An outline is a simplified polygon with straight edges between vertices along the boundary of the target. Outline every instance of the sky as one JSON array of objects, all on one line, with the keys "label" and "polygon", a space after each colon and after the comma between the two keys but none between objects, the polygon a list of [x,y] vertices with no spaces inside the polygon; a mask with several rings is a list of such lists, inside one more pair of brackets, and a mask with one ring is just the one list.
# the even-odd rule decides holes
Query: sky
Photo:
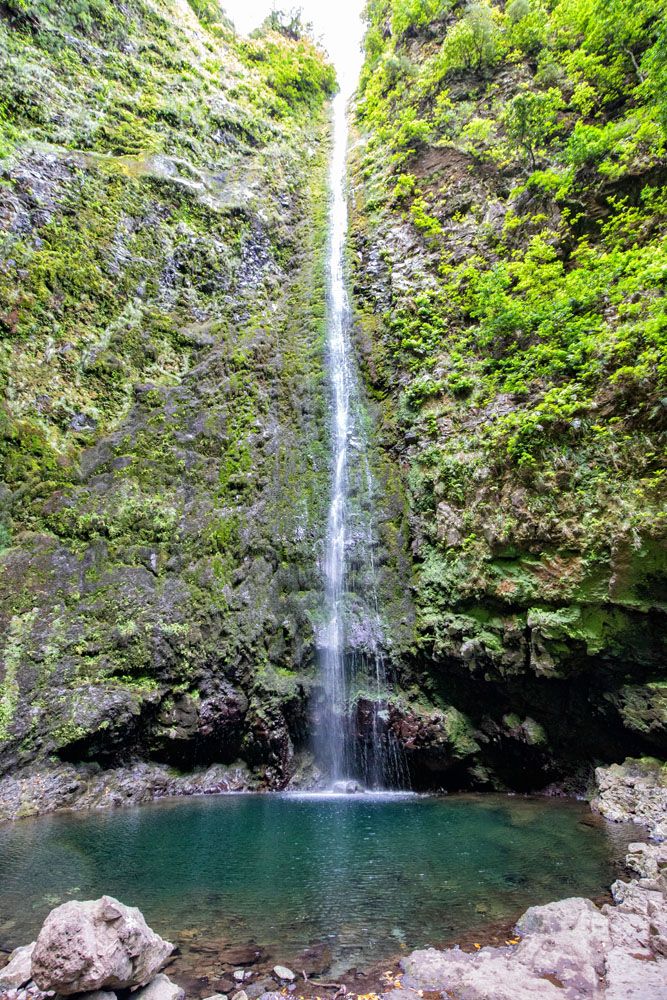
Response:
[{"label": "sky", "polygon": [[269,0],[223,0],[221,5],[241,33],[248,33],[260,24],[274,6],[278,9],[290,10],[295,7],[301,7],[305,21],[313,22],[316,37],[320,38],[336,66],[341,87],[346,94],[351,93],[355,86],[361,62],[360,48],[363,31],[360,17],[364,0],[288,0],[273,2]]}]

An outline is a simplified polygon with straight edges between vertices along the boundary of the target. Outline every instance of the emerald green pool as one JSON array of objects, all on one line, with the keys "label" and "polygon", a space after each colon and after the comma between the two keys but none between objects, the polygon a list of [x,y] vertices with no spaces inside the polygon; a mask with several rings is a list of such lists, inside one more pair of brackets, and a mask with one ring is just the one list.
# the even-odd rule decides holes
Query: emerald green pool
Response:
[{"label": "emerald green pool", "polygon": [[50,908],[67,898],[91,898],[106,893],[141,908],[150,924],[173,940],[201,937],[236,944],[257,942],[275,962],[294,963],[309,944],[325,942],[331,947],[333,969],[374,962],[405,949],[444,942],[489,921],[513,920],[529,905],[577,894],[596,896],[615,878],[628,841],[637,838],[637,831],[595,821],[585,804],[495,796],[412,797],[239,795],[169,802],[126,810],[48,817],[0,826],[0,949],[31,941]]}]

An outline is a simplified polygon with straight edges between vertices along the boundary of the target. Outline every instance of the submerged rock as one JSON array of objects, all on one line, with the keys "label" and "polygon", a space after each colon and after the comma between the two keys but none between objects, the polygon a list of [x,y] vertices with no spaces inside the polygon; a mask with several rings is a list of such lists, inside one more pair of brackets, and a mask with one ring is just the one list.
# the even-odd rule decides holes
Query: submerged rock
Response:
[{"label": "submerged rock", "polygon": [[231,945],[218,950],[218,956],[221,961],[236,966],[246,966],[255,964],[266,955],[263,949],[259,948],[255,945]]},{"label": "submerged rock", "polygon": [[151,981],[173,951],[173,946],[150,929],[138,909],[126,906],[109,895],[98,900],[82,902],[70,901],[54,909],[45,920],[32,953],[32,977],[41,990],[56,992],[65,996],[109,987],[115,989],[143,986]]},{"label": "submerged rock", "polygon": [[295,973],[288,968],[280,965],[276,965],[273,969],[274,974],[280,979],[286,981],[292,982],[296,979]]},{"label": "submerged rock", "polygon": [[245,991],[249,1000],[255,1000],[266,993],[275,989],[275,980],[271,977],[265,976],[249,985],[245,985]]}]

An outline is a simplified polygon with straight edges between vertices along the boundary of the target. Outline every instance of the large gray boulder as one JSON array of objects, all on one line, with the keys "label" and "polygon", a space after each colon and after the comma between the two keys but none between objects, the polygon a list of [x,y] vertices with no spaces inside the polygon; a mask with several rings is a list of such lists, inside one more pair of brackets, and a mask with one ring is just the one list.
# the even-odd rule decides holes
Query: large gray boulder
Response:
[{"label": "large gray boulder", "polygon": [[72,901],[55,908],[46,919],[37,939],[32,957],[32,978],[42,991],[54,991],[64,996],[89,991],[144,986],[155,977],[173,950],[173,946],[150,929],[138,909],[126,906],[109,895],[98,900],[82,902]]}]

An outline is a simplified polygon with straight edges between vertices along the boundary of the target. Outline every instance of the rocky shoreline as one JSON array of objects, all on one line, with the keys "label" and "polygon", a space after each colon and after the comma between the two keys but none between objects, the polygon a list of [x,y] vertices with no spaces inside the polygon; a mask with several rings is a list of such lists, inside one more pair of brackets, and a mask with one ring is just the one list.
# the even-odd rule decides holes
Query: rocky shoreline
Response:
[{"label": "rocky shoreline", "polygon": [[598,794],[591,803],[592,809],[613,822],[633,822],[648,829],[652,842],[630,844],[625,866],[635,876],[628,881],[616,880],[611,888],[613,903],[599,907],[586,898],[572,898],[528,909],[516,924],[516,936],[499,947],[480,947],[470,954],[457,947],[440,951],[432,948],[415,951],[400,962],[401,973],[394,989],[384,994],[383,1000],[408,1000],[416,994],[436,993],[457,1000],[529,1000],[538,996],[544,1000],[667,1000],[667,768],[657,760],[635,760],[595,770]]},{"label": "rocky shoreline", "polygon": [[481,947],[472,954],[457,947],[443,951],[429,949],[417,950],[399,963],[403,974],[397,981],[398,987],[385,994],[383,1000],[405,1000],[416,993],[438,993],[443,997],[471,1000],[528,1000],[539,995],[544,1000],[588,1000],[593,997],[608,1000],[664,1000],[667,996],[667,845],[639,843],[631,845],[625,864],[637,875],[628,882],[617,880],[611,888],[615,904],[598,907],[588,899],[572,898],[529,909],[516,924],[517,936],[500,947]]},{"label": "rocky shoreline", "polygon": [[[225,965],[228,994],[214,993],[216,1000],[276,1000],[280,997],[358,997],[408,1000],[429,993],[457,1000],[523,1000],[537,996],[567,1000],[667,1000],[667,767],[656,760],[633,760],[596,771],[597,794],[591,803],[593,810],[613,822],[633,822],[647,829],[652,842],[631,844],[625,863],[633,878],[616,881],[611,888],[613,902],[598,906],[589,899],[573,898],[530,908],[518,921],[515,929],[443,950],[429,948],[415,951],[392,966],[347,973],[334,984],[326,983],[326,954],[314,953],[295,974],[279,965],[261,972],[257,955],[243,948],[218,947],[211,964]],[[209,996],[186,955],[150,930],[140,913],[107,896],[98,901],[64,903],[49,914],[36,943],[16,950],[0,974],[0,997],[7,1000],[33,1000],[69,996],[91,1000],[183,1000],[184,996]],[[109,772],[90,776],[79,785],[75,768],[67,796],[60,768],[51,786],[47,779],[34,787],[30,798],[21,779],[14,781],[14,809],[19,816],[41,805],[41,811],[109,807],[177,794],[204,794],[245,789],[242,769],[211,768],[197,776],[174,778],[163,767],[143,767],[115,773],[113,786],[108,785]],[[2,799],[6,817],[10,800],[5,786]],[[162,970],[166,966],[179,983],[174,983]],[[90,945],[101,933],[102,944]],[[94,957],[81,953],[97,949]],[[112,975],[107,963],[116,962]],[[202,943],[192,942],[193,953]]]},{"label": "rocky shoreline", "polygon": [[[230,765],[217,764],[183,773],[165,764],[141,761],[124,767],[104,768],[95,763],[79,764],[53,762],[36,770],[31,768],[0,778],[0,823],[63,811],[99,810],[141,805],[167,798],[275,790],[240,761]],[[651,837],[657,840],[667,839],[667,765],[651,758],[642,758],[595,769],[595,791],[589,796],[592,810],[613,822],[633,822],[648,828]],[[317,790],[322,786],[319,773],[305,757],[285,790]],[[551,785],[541,793],[550,796],[560,792]],[[354,782],[352,791],[360,787]]]},{"label": "rocky shoreline", "polygon": [[94,764],[59,764],[0,778],[0,822],[32,817],[64,810],[81,811],[89,809],[106,809],[139,805],[165,798],[259,790],[261,786],[243,765],[228,766],[218,765],[181,775],[167,765],[141,762],[124,768],[104,769]]}]

